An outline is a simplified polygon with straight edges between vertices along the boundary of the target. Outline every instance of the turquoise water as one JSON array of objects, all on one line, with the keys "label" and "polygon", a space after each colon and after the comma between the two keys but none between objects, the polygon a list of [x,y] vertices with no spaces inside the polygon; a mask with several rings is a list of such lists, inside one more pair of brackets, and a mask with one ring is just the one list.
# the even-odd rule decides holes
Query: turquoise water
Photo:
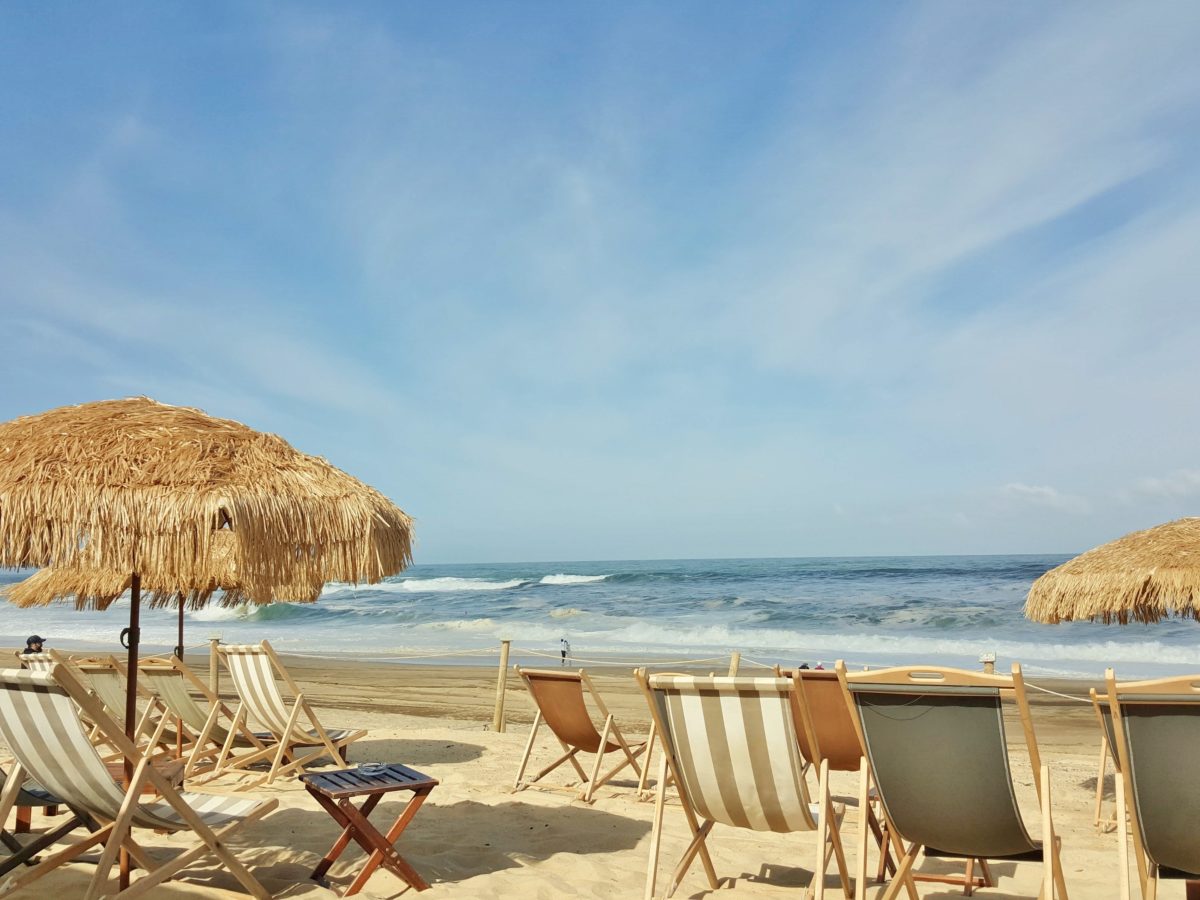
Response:
[{"label": "turquoise water", "polygon": [[[370,588],[330,585],[314,605],[280,604],[255,611],[214,608],[187,614],[188,644],[218,633],[228,642],[269,638],[282,650],[365,655],[494,647],[501,638],[512,639],[517,650],[558,651],[560,638],[567,638],[576,657],[660,655],[713,656],[735,649],[763,661],[826,663],[842,656],[854,664],[929,662],[976,666],[981,652],[997,652],[1001,668],[1015,658],[1035,671],[1060,674],[1098,674],[1111,663],[1125,676],[1200,669],[1200,627],[1189,621],[1119,627],[1088,623],[1048,626],[1026,622],[1020,610],[1033,579],[1066,559],[1061,556],[951,556],[923,557],[574,562],[419,566]],[[114,648],[128,611],[78,612],[68,605],[38,610],[5,609],[1,638],[16,644],[35,631],[66,647],[78,642]],[[174,644],[174,612],[144,612],[144,642],[165,647]],[[0,582],[21,576],[7,572]]]}]

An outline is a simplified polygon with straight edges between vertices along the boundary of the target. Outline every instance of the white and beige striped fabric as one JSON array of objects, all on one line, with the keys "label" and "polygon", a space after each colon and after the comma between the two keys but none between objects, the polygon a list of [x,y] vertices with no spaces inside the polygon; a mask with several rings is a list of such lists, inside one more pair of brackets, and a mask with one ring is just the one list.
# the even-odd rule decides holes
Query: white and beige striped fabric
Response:
[{"label": "white and beige striped fabric", "polygon": [[[318,734],[297,725],[288,733],[291,705],[285,703],[276,684],[272,659],[260,645],[225,645],[220,648],[228,667],[235,689],[247,712],[281,740],[303,745],[312,745],[322,742]],[[355,732],[350,729],[324,729],[330,740],[335,744]]]},{"label": "white and beige striped fabric", "polygon": [[139,678],[148,690],[160,698],[173,715],[179,718],[190,728],[197,733],[203,730],[208,721],[208,715],[196,702],[189,692],[183,676],[180,672],[169,668],[161,669],[141,668],[139,672]]},{"label": "white and beige striped fabric", "polygon": [[682,791],[699,816],[722,824],[762,831],[784,832],[811,831],[816,828],[820,809],[810,802],[803,776],[803,764],[796,738],[790,680],[777,678],[652,675],[648,683],[664,730],[662,736],[676,764]]},{"label": "white and beige striped fabric", "polygon": [[[116,821],[125,798],[125,790],[114,779],[87,736],[73,700],[49,673],[10,669],[0,671],[0,735],[29,776],[65,802],[83,810],[103,822]],[[212,828],[249,814],[261,801],[184,792],[179,795]],[[175,832],[190,829],[176,809],[164,802],[138,802],[131,818],[135,826]]]},{"label": "white and beige striped fabric", "polygon": [[86,686],[90,687],[104,706],[107,712],[120,724],[124,725],[127,684],[123,676],[113,668],[103,665],[82,664],[76,670],[84,676]]},{"label": "white and beige striped fabric", "polygon": [[31,671],[48,672],[55,661],[49,652],[43,652],[41,653],[18,654],[18,657],[24,667]]}]

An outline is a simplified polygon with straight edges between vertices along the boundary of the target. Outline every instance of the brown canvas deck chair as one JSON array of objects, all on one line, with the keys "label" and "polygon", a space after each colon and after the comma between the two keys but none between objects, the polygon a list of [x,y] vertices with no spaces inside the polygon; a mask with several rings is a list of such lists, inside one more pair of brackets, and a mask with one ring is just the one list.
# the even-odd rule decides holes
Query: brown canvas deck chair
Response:
[{"label": "brown canvas deck chair", "polygon": [[[571,671],[532,669],[515,666],[515,670],[528,690],[535,707],[535,717],[514,784],[514,793],[533,785],[564,764],[570,763],[580,778],[581,786],[567,788],[550,785],[539,785],[554,790],[569,790],[585,802],[591,801],[597,788],[608,782],[627,766],[631,766],[639,778],[640,788],[643,774],[637,760],[648,749],[653,738],[631,744],[627,740],[585,670]],[[526,780],[525,774],[539,730],[543,724],[547,725],[562,749],[562,754],[532,777]],[[602,730],[597,730],[585,702],[585,691],[590,695],[600,714],[605,717]],[[577,757],[580,752],[596,754],[590,775],[584,771]],[[617,753],[617,765],[601,775],[604,756]]]},{"label": "brown canvas deck chair", "polygon": [[706,844],[715,824],[776,833],[810,832],[816,836],[816,865],[806,895],[824,898],[824,882],[832,848],[845,896],[850,897],[850,884],[839,830],[845,809],[830,798],[828,760],[820,762],[817,801],[811,803],[798,742],[793,681],[781,678],[695,676],[668,674],[649,675],[641,668],[634,675],[647,700],[662,750],[645,896],[649,900],[655,893],[668,781],[675,786],[692,839],[673,872],[664,896],[670,898],[698,857],[713,891],[721,887]]},{"label": "brown canvas deck chair", "polygon": [[[1041,763],[1019,666],[1014,664],[1011,678],[940,667],[899,667],[850,674],[840,660],[836,669],[876,785],[899,864],[882,898],[892,900],[903,888],[916,897],[912,879],[914,862],[923,849],[927,857],[1042,862],[1042,900],[1068,900],[1059,853],[1060,843],[1053,830],[1049,769]],[[1012,696],[1020,715],[1041,809],[1042,841],[1035,841],[1029,835],[1016,800],[1003,719],[1002,696]],[[906,853],[899,840],[910,842]]]},{"label": "brown canvas deck chair", "polygon": [[[234,751],[262,751],[275,742],[269,733],[256,734],[244,726],[234,730],[234,713],[210,691],[182,660],[173,657],[168,660],[151,658],[139,662],[139,683],[161,700],[173,718],[182,737],[182,748],[186,762],[183,774],[185,778],[209,774],[215,777],[221,774],[214,762],[228,740]],[[198,692],[207,704],[207,710],[193,697],[192,691]]]},{"label": "brown canvas deck chair", "polygon": [[[345,765],[348,746],[368,733],[364,729],[324,729],[296,682],[289,675],[268,642],[264,640],[258,645],[219,645],[218,651],[228,670],[239,700],[229,738],[223,746],[216,764],[217,770],[241,769],[260,760],[270,759],[271,767],[264,780],[271,784],[276,777],[300,770],[324,756]],[[234,738],[252,718],[265,727],[271,739],[264,749],[231,756]],[[277,673],[295,697],[291,703],[285,702],[275,682]]]},{"label": "brown canvas deck chair", "polygon": [[[858,772],[860,785],[859,795],[868,798],[865,807],[860,809],[856,883],[866,884],[868,833],[880,849],[875,879],[878,884],[895,872],[896,864],[888,845],[887,829],[877,815],[878,795],[870,780],[870,772],[836,672],[831,670],[794,669],[785,671],[777,667],[778,674],[798,680],[798,719],[806,725],[798,730],[798,738],[806,766],[818,769],[822,760],[828,760],[830,771]],[[985,859],[967,861],[965,872],[961,876],[916,872],[913,879],[963,886],[965,896],[971,896],[975,888],[994,885]],[[980,874],[974,873],[978,861]]]},{"label": "brown canvas deck chair", "polygon": [[[1112,669],[1106,670],[1107,702],[1111,717],[1123,791],[1118,793],[1118,811],[1125,805],[1129,816],[1139,880],[1145,900],[1156,900],[1159,880],[1184,881],[1187,900],[1200,899],[1200,770],[1195,764],[1196,747],[1200,746],[1200,677],[1192,676],[1118,683]],[[1119,844],[1122,900],[1129,898],[1127,845],[1123,838]]]},{"label": "brown canvas deck chair", "polygon": [[[96,699],[65,665],[57,664],[47,673],[0,669],[0,734],[19,763],[0,797],[0,821],[14,803],[21,779],[27,774],[59,798],[87,814],[100,827],[37,864],[0,882],[0,897],[20,889],[52,870],[96,846],[104,848],[84,900],[102,896],[131,897],[145,894],[192,863],[212,855],[256,898],[271,896],[229,851],[226,842],[246,825],[263,817],[277,806],[277,800],[263,801],[178,792],[150,763]],[[160,864],[133,839],[135,827],[175,834],[190,833],[198,838],[197,845]],[[128,790],[116,781],[90,741],[80,716],[80,709],[103,730],[107,742],[118,747],[134,770]],[[123,849],[146,873],[124,889],[115,892],[109,876]],[[162,799],[149,803],[140,798],[145,783],[151,784]]]}]

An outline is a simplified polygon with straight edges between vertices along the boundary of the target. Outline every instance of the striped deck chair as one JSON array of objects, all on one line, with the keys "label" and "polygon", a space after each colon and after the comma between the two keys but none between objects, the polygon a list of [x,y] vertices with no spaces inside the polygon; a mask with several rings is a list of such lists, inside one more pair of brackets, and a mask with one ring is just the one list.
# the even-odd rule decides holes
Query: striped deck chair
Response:
[{"label": "striped deck chair", "polygon": [[16,650],[15,655],[21,667],[26,668],[32,671],[49,671],[50,667],[54,664],[55,660],[48,651],[27,654]]},{"label": "striped deck chair", "polygon": [[668,775],[676,788],[692,839],[672,875],[664,897],[671,897],[698,856],[712,890],[720,887],[706,842],[715,824],[779,833],[812,832],[816,837],[817,862],[806,895],[823,899],[830,847],[837,861],[844,895],[850,896],[850,884],[839,830],[845,807],[834,804],[829,794],[829,760],[821,760],[817,802],[811,802],[804,775],[795,719],[795,682],[783,678],[693,676],[669,674],[649,675],[641,668],[634,675],[646,697],[662,749],[645,897],[650,900],[655,894]]},{"label": "striped deck chair", "polygon": [[[525,685],[535,705],[535,717],[514,784],[514,792],[522,790],[538,782],[546,775],[569,762],[582,782],[580,787],[565,788],[548,785],[541,786],[557,790],[568,790],[585,802],[591,802],[595,790],[609,781],[626,767],[631,766],[639,778],[639,787],[644,780],[637,758],[652,746],[653,733],[645,740],[629,744],[585,670],[571,671],[532,669],[516,666],[515,670]],[[527,781],[524,776],[541,724],[547,725],[564,752]],[[603,730],[597,730],[585,701],[585,689],[604,718]],[[580,752],[596,754],[590,777],[584,770],[576,757]],[[601,776],[604,756],[618,753],[618,764]]]},{"label": "striped deck chair", "polygon": [[[1123,794],[1118,794],[1118,811],[1126,799],[1139,880],[1145,900],[1156,900],[1160,880],[1184,881],[1187,899],[1200,898],[1200,832],[1196,828],[1200,810],[1200,772],[1194,764],[1195,749],[1200,745],[1200,678],[1193,676],[1118,683],[1112,669],[1106,671],[1107,696]],[[1130,898],[1126,844],[1123,835],[1119,843],[1122,900]]]},{"label": "striped deck chair", "polygon": [[[264,750],[231,757],[232,741],[227,741],[218,757],[217,768],[222,770],[237,769],[267,758],[271,758],[271,768],[264,780],[269,784],[277,777],[302,768],[325,755],[339,763],[346,763],[346,753],[350,744],[366,735],[365,729],[327,729],[322,726],[298,685],[289,675],[268,642],[264,640],[258,645],[220,645],[218,651],[228,670],[239,700],[231,733],[239,733],[251,718],[266,726],[272,743]],[[295,697],[289,705],[280,694],[275,678],[277,672]],[[297,752],[305,748],[316,748],[305,754]],[[303,727],[302,716],[311,727]]]},{"label": "striped deck chair", "polygon": [[[213,855],[255,897],[267,899],[270,895],[227,848],[226,843],[233,834],[272,811],[278,802],[178,792],[152,765],[69,668],[58,663],[47,673],[0,669],[0,734],[19,763],[0,797],[0,821],[14,803],[19,780],[27,774],[55,795],[93,818],[99,829],[0,884],[0,895],[19,890],[51,870],[100,845],[104,846],[84,900],[105,896],[128,897],[146,893],[197,860]],[[199,840],[197,845],[160,864],[132,838],[134,827],[175,834],[192,832]],[[80,709],[103,730],[106,741],[118,747],[134,770],[128,791],[116,781],[90,741],[80,716]],[[122,849],[147,873],[114,895],[109,875]],[[148,782],[162,798],[156,802],[145,802],[139,797]]]},{"label": "striped deck chair", "polygon": [[[65,664],[75,677],[91,690],[111,718],[124,728],[128,681],[124,665],[112,656],[82,660],[67,660],[55,650],[49,653],[57,662]],[[139,685],[138,694],[143,703],[134,730],[135,742],[150,748],[158,755],[173,755],[174,732],[168,732],[169,720],[168,710],[160,700]]]},{"label": "striped deck chair", "polygon": [[[0,841],[9,852],[9,856],[0,860],[0,877],[23,863],[29,867],[37,863],[36,855],[61,839],[77,828],[85,825],[94,831],[97,826],[88,817],[74,809],[70,809],[70,816],[47,831],[37,835],[27,843],[23,844],[4,826],[4,820],[0,820]],[[35,808],[41,809],[48,815],[56,815],[60,806],[68,806],[63,801],[36,785],[28,782],[19,786],[12,804],[18,811],[16,831],[22,833],[29,830],[29,812]],[[0,798],[3,798],[8,784],[8,775],[0,770]]]},{"label": "striped deck chair", "polygon": [[[917,856],[923,849],[927,857],[1041,862],[1042,868],[1041,900],[1068,899],[1052,818],[1049,769],[1041,763],[1019,665],[1014,664],[1011,678],[940,667],[904,667],[849,673],[841,660],[835,666],[876,785],[899,864],[882,900],[893,900],[903,888],[915,897],[912,875]],[[1015,699],[1024,732],[1041,811],[1042,841],[1031,839],[1017,803],[1003,718],[1002,697]],[[906,853],[900,842],[910,842]]]},{"label": "striped deck chair", "polygon": [[[231,730],[235,714],[211,692],[180,659],[173,658],[169,661],[149,659],[139,662],[139,683],[158,698],[166,707],[184,738],[184,754],[187,761],[183,773],[185,778],[208,774],[216,778],[220,773],[214,762],[227,741],[237,750],[264,751],[273,740],[269,733],[256,734],[243,727],[236,731]],[[207,702],[207,712],[194,698],[189,688],[197,690]],[[230,724],[223,724],[222,717]]]},{"label": "striped deck chair", "polygon": [[[56,664],[64,665],[74,673],[75,677],[89,687],[111,715],[120,723],[124,725],[126,683],[122,675],[123,667],[113,656],[85,658],[81,660],[71,659],[60,651],[50,650],[35,654],[17,653],[17,657],[28,670],[47,672]],[[135,732],[138,741],[160,743],[154,736],[163,708],[154,705],[152,699],[143,690],[142,695],[149,701],[139,718]],[[92,731],[93,740],[98,740],[99,732],[93,724]]]}]

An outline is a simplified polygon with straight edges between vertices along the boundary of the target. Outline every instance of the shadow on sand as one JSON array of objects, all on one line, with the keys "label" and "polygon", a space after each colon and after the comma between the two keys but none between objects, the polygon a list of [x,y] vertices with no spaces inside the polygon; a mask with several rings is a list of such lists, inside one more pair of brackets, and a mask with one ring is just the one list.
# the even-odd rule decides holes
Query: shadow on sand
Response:
[{"label": "shadow on sand", "polygon": [[[634,848],[650,829],[649,823],[579,805],[549,806],[510,801],[491,804],[467,800],[445,805],[436,805],[436,790],[397,842],[397,849],[430,883],[455,882],[547,859],[558,853],[586,854],[615,852]],[[269,817],[274,832],[288,835],[291,851],[303,851],[311,861],[299,871],[303,879],[340,833],[335,823],[322,810],[283,809]],[[348,849],[329,874],[330,886],[343,891],[360,867],[365,855],[358,847]],[[370,819],[383,832],[404,808],[404,799],[381,802]],[[258,872],[276,883],[297,880],[298,869],[290,862],[277,867],[267,866]]]}]

